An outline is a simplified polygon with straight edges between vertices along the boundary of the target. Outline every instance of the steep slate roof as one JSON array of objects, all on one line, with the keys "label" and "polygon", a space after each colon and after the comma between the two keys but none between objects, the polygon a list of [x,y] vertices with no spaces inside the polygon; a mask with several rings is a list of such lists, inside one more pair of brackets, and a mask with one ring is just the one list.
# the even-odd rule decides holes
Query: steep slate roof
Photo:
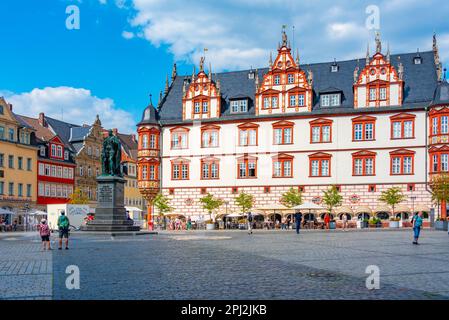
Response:
[{"label": "steep slate roof", "polygon": [[[354,109],[353,104],[353,76],[355,68],[359,65],[359,73],[364,69],[366,60],[362,58],[357,60],[337,61],[339,68],[338,72],[331,72],[332,62],[301,65],[301,69],[307,72],[311,70],[313,74],[313,83],[314,103],[311,114],[330,114],[350,112],[364,112],[382,109],[421,108],[429,104],[432,100],[437,83],[436,67],[432,50],[427,52],[420,52],[422,59],[422,64],[414,65],[413,60],[417,53],[391,55],[390,61],[397,71],[400,61],[404,67],[404,100],[402,106]],[[232,119],[256,119],[254,107],[255,87],[255,79],[248,79],[249,70],[220,73],[212,75],[213,82],[219,80],[222,99],[222,108],[219,120]],[[190,76],[177,76],[171,86],[168,93],[159,109],[158,115],[161,124],[174,124],[186,122],[191,122],[191,120],[182,121],[182,90],[184,79],[190,79]],[[328,91],[329,88],[336,88],[342,91],[341,107],[321,108],[319,100],[320,92]],[[230,98],[243,96],[249,98],[248,112],[243,114],[230,114]],[[264,75],[268,70],[268,68],[258,70],[259,79],[261,83]],[[270,115],[270,117],[284,117],[298,113],[290,113],[288,114]],[[201,121],[216,121],[216,119],[204,119]],[[267,116],[256,116],[262,118]]]},{"label": "steep slate roof", "polygon": [[434,96],[432,101],[432,105],[436,105],[449,104],[449,83],[448,83],[445,78],[444,80],[439,82],[437,88],[435,89]]},{"label": "steep slate roof", "polygon": [[69,141],[72,143],[76,142],[83,141],[85,137],[89,134],[91,127],[92,126],[84,126],[80,127],[74,127],[70,128],[70,136]]},{"label": "steep slate roof", "polygon": [[45,119],[47,122],[56,133],[61,139],[64,143],[66,145],[70,145],[70,140],[71,128],[76,128],[81,126],[54,119],[47,116],[46,117],[45,115]]}]

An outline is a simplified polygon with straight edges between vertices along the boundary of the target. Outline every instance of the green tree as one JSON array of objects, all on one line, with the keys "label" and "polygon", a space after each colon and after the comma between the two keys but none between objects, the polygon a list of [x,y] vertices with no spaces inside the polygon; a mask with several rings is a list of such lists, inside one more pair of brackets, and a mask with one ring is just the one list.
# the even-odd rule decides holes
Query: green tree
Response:
[{"label": "green tree", "polygon": [[338,207],[336,206],[341,206],[343,198],[339,192],[336,186],[334,185],[335,186],[331,186],[328,190],[324,191],[324,194],[322,200],[326,206],[327,209],[329,213],[332,213],[333,208]]},{"label": "green tree", "polygon": [[163,217],[164,225],[164,229],[166,229],[166,223],[165,214],[170,212],[174,210],[174,208],[170,206],[170,199],[161,193],[158,193],[154,199],[153,200],[153,204],[158,210],[159,216]]},{"label": "green tree", "polygon": [[[438,207],[440,206],[442,201],[448,202],[449,200],[449,174],[445,173],[446,174],[442,174],[434,175],[431,180],[430,183],[432,202],[434,202]],[[440,219],[440,210],[438,210],[438,219]]]},{"label": "green tree", "polygon": [[381,195],[378,200],[392,207],[392,212],[394,218],[395,215],[395,206],[400,203],[404,201],[407,197],[404,195],[399,187],[392,187],[382,192]]},{"label": "green tree", "polygon": [[289,208],[302,204],[302,194],[296,189],[292,187],[288,191],[283,194],[282,195],[280,202],[284,205]]},{"label": "green tree", "polygon": [[235,199],[236,204],[240,207],[243,214],[245,214],[252,208],[254,203],[254,199],[253,195],[249,194],[246,193],[242,191]]},{"label": "green tree", "polygon": [[87,204],[89,203],[89,199],[85,193],[79,188],[76,188],[73,193],[69,196],[69,203],[72,204]]},{"label": "green tree", "polygon": [[208,193],[205,197],[201,198],[200,201],[202,203],[203,207],[203,209],[207,211],[211,219],[212,212],[217,209],[223,204],[223,200],[218,198],[215,198],[212,194]]}]

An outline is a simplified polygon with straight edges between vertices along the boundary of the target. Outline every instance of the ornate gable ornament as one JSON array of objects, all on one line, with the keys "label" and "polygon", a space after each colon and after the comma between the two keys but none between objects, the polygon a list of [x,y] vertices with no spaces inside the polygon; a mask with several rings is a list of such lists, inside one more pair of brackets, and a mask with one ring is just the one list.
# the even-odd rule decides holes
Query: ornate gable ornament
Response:
[{"label": "ornate gable ornament", "polygon": [[218,81],[216,84],[212,79],[211,69],[208,76],[204,69],[204,62],[205,58],[201,56],[200,65],[200,69],[199,73],[195,75],[195,67],[193,72],[190,84],[184,82],[183,91],[183,120],[207,119],[212,118],[217,118],[220,116],[221,104],[221,95]]},{"label": "ornate gable ornament", "polygon": [[274,61],[270,52],[269,71],[263,75],[262,81],[256,86],[255,99],[255,109],[256,115],[264,115],[307,111],[311,111],[313,102],[312,85],[313,81],[310,81],[311,72],[309,72],[309,78],[305,71],[300,68],[299,63],[299,53],[296,54],[296,60],[293,56],[288,38],[283,27],[282,34],[282,41],[278,47],[278,53]]},{"label": "ornate gable ornament", "polygon": [[386,56],[382,52],[382,45],[379,32],[376,35],[376,52],[370,59],[369,50],[369,45],[367,51],[366,65],[359,73],[359,66],[354,71],[354,108],[375,107],[400,106],[403,102],[403,96],[404,80],[403,82],[404,66],[398,57],[398,70],[390,63],[389,47]]}]

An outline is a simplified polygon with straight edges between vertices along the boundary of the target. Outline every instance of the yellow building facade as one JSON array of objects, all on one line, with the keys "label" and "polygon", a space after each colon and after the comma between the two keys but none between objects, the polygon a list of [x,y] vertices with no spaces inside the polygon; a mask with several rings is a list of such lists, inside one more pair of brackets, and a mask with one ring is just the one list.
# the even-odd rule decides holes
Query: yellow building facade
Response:
[{"label": "yellow building facade", "polygon": [[8,104],[3,97],[0,97],[0,207],[17,214],[7,217],[2,217],[8,220],[17,220],[18,224],[23,224],[23,213],[31,209],[36,208],[37,189],[37,147],[33,145],[33,129],[14,115],[12,105]]}]

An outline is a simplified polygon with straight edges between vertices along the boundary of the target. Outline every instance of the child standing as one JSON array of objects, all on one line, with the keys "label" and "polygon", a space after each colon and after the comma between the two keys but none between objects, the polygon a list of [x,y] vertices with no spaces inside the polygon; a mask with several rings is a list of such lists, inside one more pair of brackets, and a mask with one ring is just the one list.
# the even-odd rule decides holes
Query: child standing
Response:
[{"label": "child standing", "polygon": [[40,224],[39,225],[39,233],[41,237],[43,246],[43,250],[51,250],[50,243],[50,229],[47,223],[46,224],[46,219],[42,219]]}]

